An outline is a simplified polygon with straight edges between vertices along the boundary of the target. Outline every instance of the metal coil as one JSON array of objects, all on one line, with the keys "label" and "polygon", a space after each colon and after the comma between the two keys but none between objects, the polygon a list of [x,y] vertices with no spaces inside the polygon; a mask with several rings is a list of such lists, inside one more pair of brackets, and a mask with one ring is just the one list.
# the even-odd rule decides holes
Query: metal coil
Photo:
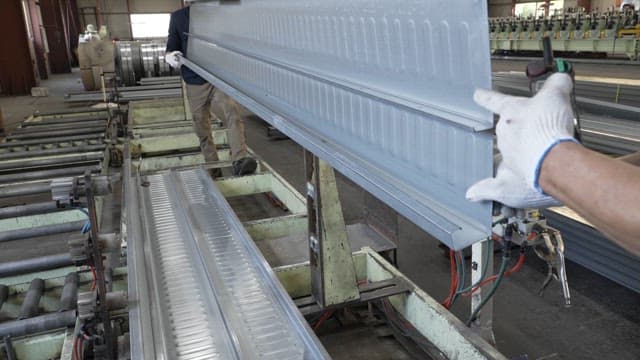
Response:
[{"label": "metal coil", "polygon": [[139,80],[144,77],[148,78],[168,76],[173,74],[172,70],[164,60],[166,46],[166,42],[161,40],[151,40],[147,41],[120,41],[116,43],[116,61],[117,71],[124,85],[129,86],[136,85]]}]

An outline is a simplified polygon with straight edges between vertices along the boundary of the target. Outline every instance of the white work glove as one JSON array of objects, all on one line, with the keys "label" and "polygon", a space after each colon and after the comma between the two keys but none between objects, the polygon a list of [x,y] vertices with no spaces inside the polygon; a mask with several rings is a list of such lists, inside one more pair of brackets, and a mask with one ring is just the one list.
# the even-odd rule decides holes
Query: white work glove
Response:
[{"label": "white work glove", "polygon": [[171,66],[171,67],[176,69],[180,68],[181,64],[181,60],[183,55],[182,52],[178,51],[174,51],[172,52],[166,53],[165,58],[165,62]]},{"label": "white work glove", "polygon": [[[495,200],[512,207],[521,208],[537,208],[553,199],[545,196],[537,183],[542,163],[550,150],[557,144],[567,141],[577,142],[574,138],[574,116],[570,99],[573,83],[569,75],[557,73],[549,77],[540,91],[532,98],[516,97],[481,89],[475,91],[474,100],[480,105],[498,114],[500,118],[496,128],[497,144],[504,160],[495,178],[482,180],[471,187],[467,193],[467,198],[472,201]],[[534,196],[536,191],[542,198]],[[507,195],[505,191],[515,192]]]},{"label": "white work glove", "polygon": [[552,197],[540,193],[527,185],[524,178],[519,177],[510,169],[501,163],[499,167],[495,178],[488,178],[480,181],[469,188],[466,194],[466,198],[470,201],[476,202],[481,201],[495,201],[515,209],[535,209],[561,206],[561,203]]}]

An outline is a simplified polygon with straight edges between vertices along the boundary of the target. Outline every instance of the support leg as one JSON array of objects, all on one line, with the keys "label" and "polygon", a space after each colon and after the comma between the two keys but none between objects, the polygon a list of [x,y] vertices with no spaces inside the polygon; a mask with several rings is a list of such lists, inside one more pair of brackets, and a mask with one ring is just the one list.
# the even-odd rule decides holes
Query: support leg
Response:
[{"label": "support leg", "polygon": [[307,201],[309,225],[309,231],[308,236],[310,252],[310,261],[312,294],[316,302],[322,307],[326,307],[357,300],[360,298],[354,266],[335,180],[334,170],[325,162],[319,159],[309,152],[305,152],[305,162],[307,181]]}]

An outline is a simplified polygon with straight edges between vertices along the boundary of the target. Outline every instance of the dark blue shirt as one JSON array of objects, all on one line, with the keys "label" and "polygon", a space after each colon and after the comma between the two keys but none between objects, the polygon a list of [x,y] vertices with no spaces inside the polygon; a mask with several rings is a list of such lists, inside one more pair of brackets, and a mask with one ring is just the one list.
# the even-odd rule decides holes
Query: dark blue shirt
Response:
[{"label": "dark blue shirt", "polygon": [[[187,53],[189,25],[189,19],[190,7],[186,7],[172,13],[170,18],[169,31],[166,52],[181,51],[185,57],[187,57]],[[192,70],[186,66],[182,66],[181,69],[182,76],[186,84],[201,85],[207,82]]]}]

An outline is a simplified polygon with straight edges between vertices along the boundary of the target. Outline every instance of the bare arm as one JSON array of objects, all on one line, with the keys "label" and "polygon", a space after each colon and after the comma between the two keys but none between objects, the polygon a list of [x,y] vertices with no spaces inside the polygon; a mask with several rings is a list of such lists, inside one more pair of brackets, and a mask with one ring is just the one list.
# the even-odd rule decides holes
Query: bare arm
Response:
[{"label": "bare arm", "polygon": [[618,244],[636,255],[640,255],[640,168],[625,162],[621,162],[589,150],[580,145],[573,143],[563,143],[554,147],[547,156],[542,165],[539,182],[543,190],[577,212],[602,232]]}]

